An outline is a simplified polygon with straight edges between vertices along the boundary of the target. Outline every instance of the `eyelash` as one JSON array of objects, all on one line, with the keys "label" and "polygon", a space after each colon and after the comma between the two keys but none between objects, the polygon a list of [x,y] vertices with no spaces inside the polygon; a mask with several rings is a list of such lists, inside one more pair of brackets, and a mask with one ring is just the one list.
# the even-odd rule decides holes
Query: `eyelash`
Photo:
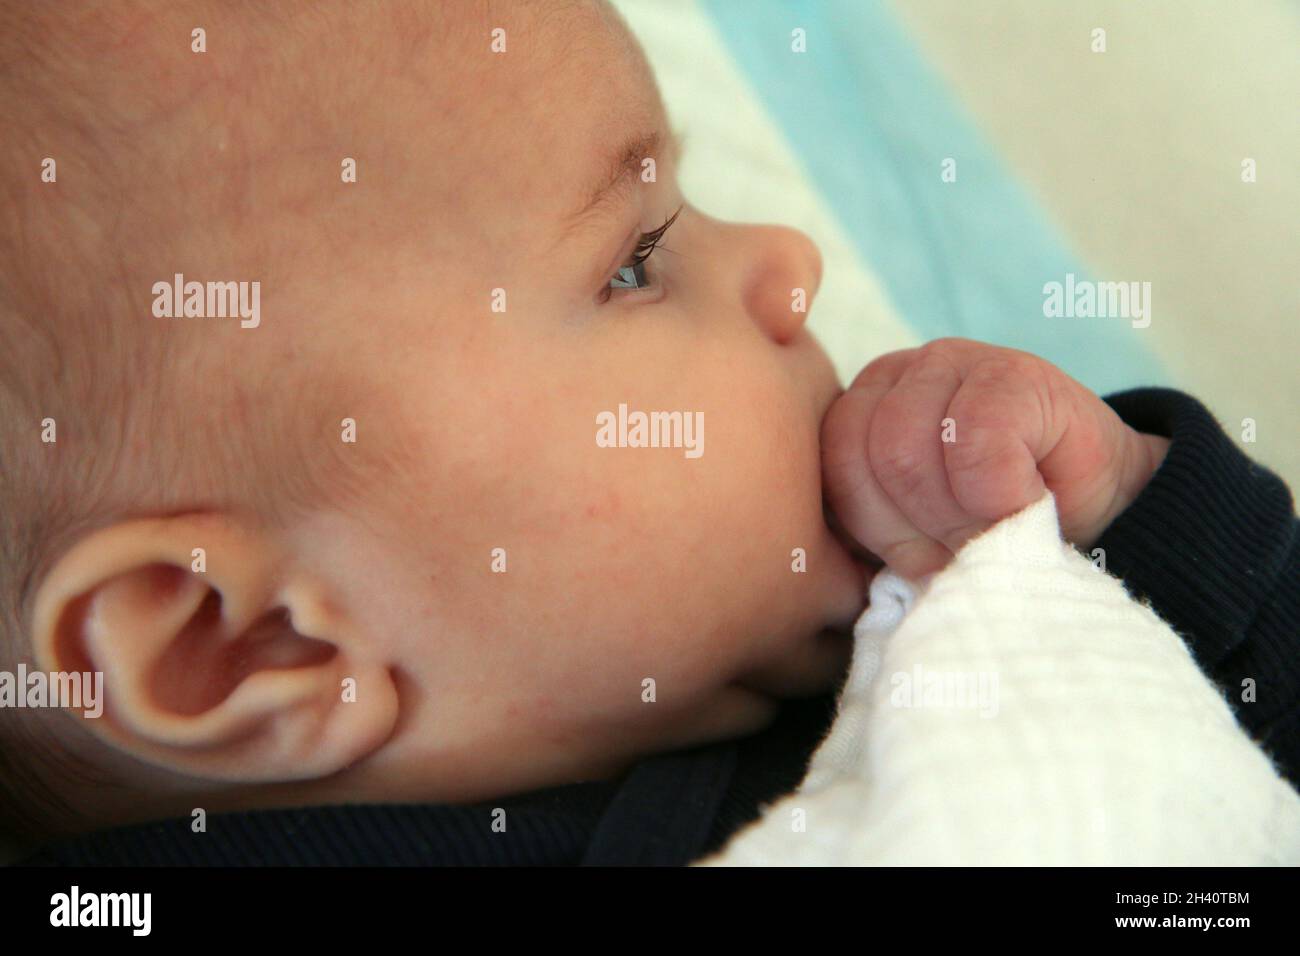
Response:
[{"label": "eyelash", "polygon": [[[679,215],[683,207],[679,207],[661,226],[649,232],[642,233],[633,252],[627,261],[621,265],[618,271],[611,275],[605,287],[602,291],[602,302],[607,301],[616,289],[608,284],[620,275],[624,269],[633,268],[644,263],[649,259]],[[634,288],[627,291],[639,291]]]}]

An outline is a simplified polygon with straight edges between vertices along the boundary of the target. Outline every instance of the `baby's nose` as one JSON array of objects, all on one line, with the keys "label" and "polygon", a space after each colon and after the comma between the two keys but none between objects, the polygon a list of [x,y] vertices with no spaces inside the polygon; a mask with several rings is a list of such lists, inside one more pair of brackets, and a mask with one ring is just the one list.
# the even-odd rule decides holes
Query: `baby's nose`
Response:
[{"label": "baby's nose", "polygon": [[752,254],[755,265],[749,276],[744,294],[745,307],[753,318],[775,342],[784,344],[794,337],[803,326],[820,285],[823,266],[820,251],[811,238],[798,230],[782,226],[757,226],[752,228]]}]

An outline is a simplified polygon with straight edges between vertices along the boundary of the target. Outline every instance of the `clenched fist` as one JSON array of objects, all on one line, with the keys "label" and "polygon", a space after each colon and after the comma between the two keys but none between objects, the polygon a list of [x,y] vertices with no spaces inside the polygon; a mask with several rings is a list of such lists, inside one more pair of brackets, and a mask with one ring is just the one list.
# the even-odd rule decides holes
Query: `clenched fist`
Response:
[{"label": "clenched fist", "polygon": [[1102,400],[1049,363],[1028,353],[951,337],[883,356],[870,363],[829,409],[822,424],[823,475],[828,501],[846,532],[896,572],[913,578],[941,569],[964,542],[997,521],[1041,499],[1045,487],[1054,493],[1064,536],[1078,546],[1089,547],[1140,492],[1163,459],[1169,440],[1139,433],[1128,427]]}]

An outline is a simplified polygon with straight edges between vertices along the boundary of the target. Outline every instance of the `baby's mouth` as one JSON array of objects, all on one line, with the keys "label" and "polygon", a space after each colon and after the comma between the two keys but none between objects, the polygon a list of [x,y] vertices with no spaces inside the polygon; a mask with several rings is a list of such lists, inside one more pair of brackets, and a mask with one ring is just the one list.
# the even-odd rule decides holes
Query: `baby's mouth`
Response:
[{"label": "baby's mouth", "polygon": [[[854,622],[866,605],[871,583],[877,573],[884,567],[884,563],[875,555],[858,542],[844,527],[828,504],[824,500],[823,509],[825,523],[839,544],[848,554],[861,574],[862,586],[860,595],[861,603],[853,617]],[[831,629],[851,633],[853,622],[848,621],[846,626],[835,627]]]}]

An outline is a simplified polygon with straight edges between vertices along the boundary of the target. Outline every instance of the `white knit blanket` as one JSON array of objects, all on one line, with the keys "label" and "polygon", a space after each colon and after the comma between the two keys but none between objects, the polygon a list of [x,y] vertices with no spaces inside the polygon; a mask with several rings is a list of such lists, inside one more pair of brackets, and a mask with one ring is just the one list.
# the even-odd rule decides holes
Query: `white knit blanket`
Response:
[{"label": "white knit blanket", "polygon": [[946,569],[917,586],[885,571],[872,582],[869,608],[856,625],[853,661],[830,733],[817,750],[799,790],[775,803],[703,865],[1042,864],[1127,865],[1242,865],[1300,863],[1300,798],[1239,726],[1223,697],[1200,671],[1181,639],[1149,609],[1130,598],[1119,582],[1062,541],[1051,494],[968,543]]}]

